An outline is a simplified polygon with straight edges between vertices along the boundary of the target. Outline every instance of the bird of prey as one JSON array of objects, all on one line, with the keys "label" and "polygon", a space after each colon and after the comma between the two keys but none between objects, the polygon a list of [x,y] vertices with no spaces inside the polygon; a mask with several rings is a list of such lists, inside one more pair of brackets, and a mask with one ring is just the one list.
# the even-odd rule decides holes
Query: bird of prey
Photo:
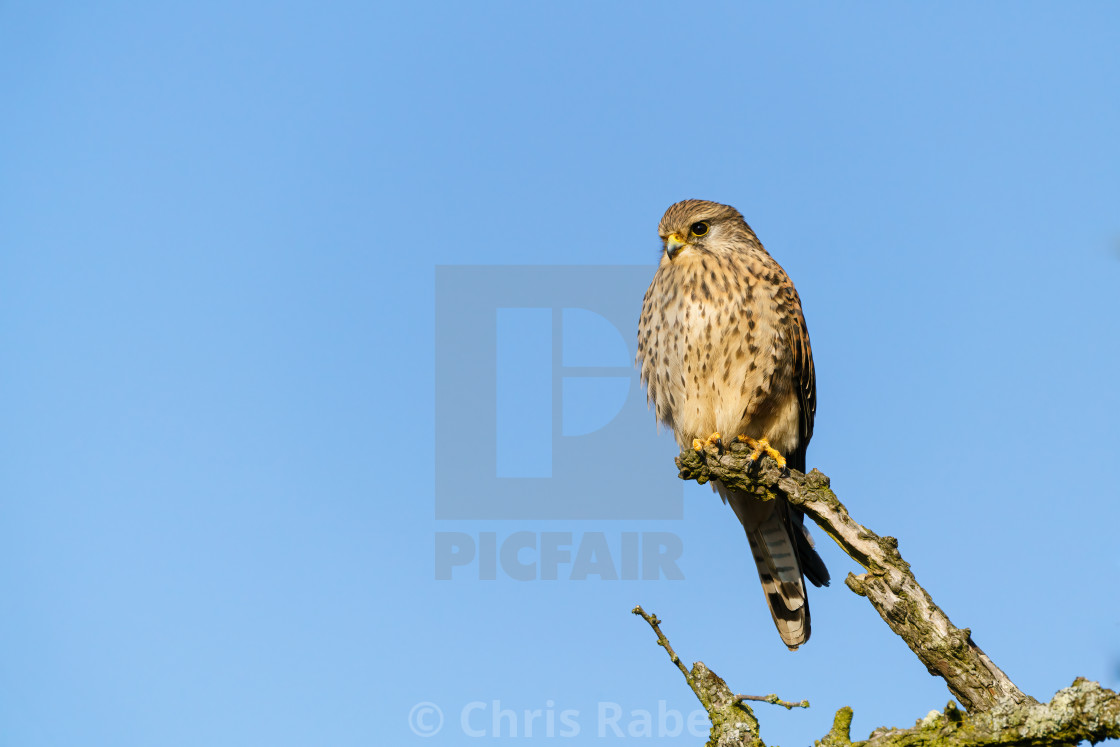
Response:
[{"label": "bird of prey", "polygon": [[[644,299],[638,334],[638,363],[657,419],[672,429],[680,448],[741,440],[751,446],[754,460],[765,452],[780,464],[804,471],[806,448],[812,434],[816,404],[815,375],[808,334],[798,294],[783,268],[769,255],[736,208],[713,202],[691,199],[670,206],[660,221],[659,232],[664,247],[659,266]],[[763,500],[713,481],[714,490],[729,504],[744,527],[772,616],[783,641],[792,651],[809,639],[811,627],[804,579],[820,587],[829,583],[829,575],[803,523],[803,513],[785,499]]]}]

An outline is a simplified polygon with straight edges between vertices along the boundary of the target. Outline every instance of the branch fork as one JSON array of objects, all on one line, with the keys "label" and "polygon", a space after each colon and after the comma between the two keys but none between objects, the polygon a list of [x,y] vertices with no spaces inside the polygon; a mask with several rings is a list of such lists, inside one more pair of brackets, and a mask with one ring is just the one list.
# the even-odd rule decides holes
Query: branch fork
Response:
[{"label": "branch fork", "polygon": [[[1021,691],[972,639],[969,628],[957,628],[918,583],[908,563],[901,557],[895,537],[882,537],[853,520],[831,489],[829,478],[815,469],[806,474],[781,468],[771,457],[754,463],[745,447],[721,449],[714,444],[700,444],[700,450],[684,450],[676,460],[680,478],[703,484],[714,479],[767,501],[783,495],[812,519],[866,572],[847,576],[845,583],[852,591],[868,599],[889,627],[905,641],[931,674],[943,677],[950,691],[968,712],[962,712],[951,700],[943,712],[932,712],[910,729],[877,729],[860,747],[927,745],[1052,745],[1120,738],[1120,695],[1080,677],[1045,705]],[[699,661],[687,670],[660,628],[660,620],[637,605],[632,612],[644,618],[709,715],[712,725],[708,745],[749,745],[763,747],[758,722],[747,701],[772,703],[786,708],[809,707],[808,702],[783,701],[775,694],[760,696],[734,695],[722,679]],[[838,710],[831,730],[818,744],[822,747],[850,747],[851,707]]]}]

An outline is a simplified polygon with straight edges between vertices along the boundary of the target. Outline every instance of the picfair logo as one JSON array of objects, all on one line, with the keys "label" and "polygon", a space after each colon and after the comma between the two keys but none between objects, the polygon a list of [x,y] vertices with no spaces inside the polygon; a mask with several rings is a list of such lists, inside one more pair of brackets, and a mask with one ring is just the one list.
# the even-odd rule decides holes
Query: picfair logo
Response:
[{"label": "picfair logo", "polygon": [[676,451],[671,439],[659,437],[634,365],[638,313],[653,267],[445,266],[436,269],[436,453],[436,519],[680,519],[684,485],[673,479],[672,458]]}]

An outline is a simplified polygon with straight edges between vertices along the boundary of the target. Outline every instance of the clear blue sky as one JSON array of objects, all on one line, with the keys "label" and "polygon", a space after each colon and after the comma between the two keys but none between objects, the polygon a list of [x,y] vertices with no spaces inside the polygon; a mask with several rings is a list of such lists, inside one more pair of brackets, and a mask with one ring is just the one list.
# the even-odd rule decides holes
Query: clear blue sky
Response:
[{"label": "clear blue sky", "polygon": [[[791,747],[822,736],[838,706],[855,707],[855,736],[882,724],[906,726],[950,697],[842,579],[857,568],[817,531],[836,584],[812,594],[813,640],[791,655],[774,633],[740,527],[710,490],[676,481],[670,436],[660,435],[627,378],[642,290],[658,258],[656,223],[669,203],[693,196],[735,204],[798,284],[815,350],[820,406],[808,463],[825,471],[857,520],[894,537],[928,591],[1023,689],[1043,700],[1081,675],[1120,687],[1120,489],[1116,484],[1120,366],[1120,8],[1113,3],[189,3],[12,3],[0,6],[0,411],[0,744],[25,746],[458,744],[491,741],[493,709],[542,711],[529,743],[597,744],[598,709],[645,712],[694,710],[698,704],[630,607],[655,611],[684,660],[704,659],[738,691],[812,701],[810,711],[758,707],[766,740]],[[505,563],[486,581],[481,556],[439,581],[441,538],[469,536],[481,552],[489,532],[503,542],[569,544],[555,579],[515,580]],[[622,560],[627,542],[679,539],[681,580],[645,580]],[[622,578],[571,578],[579,545],[606,544]],[[438,300],[436,266],[499,265],[452,278]],[[538,442],[556,450],[522,476],[512,466]],[[573,265],[527,286],[516,265]],[[563,459],[583,449],[603,462],[579,475]],[[609,481],[620,470],[640,476],[645,487],[629,493]],[[445,714],[436,737],[414,735],[437,721],[425,701]],[[687,731],[662,743],[699,744]]]}]

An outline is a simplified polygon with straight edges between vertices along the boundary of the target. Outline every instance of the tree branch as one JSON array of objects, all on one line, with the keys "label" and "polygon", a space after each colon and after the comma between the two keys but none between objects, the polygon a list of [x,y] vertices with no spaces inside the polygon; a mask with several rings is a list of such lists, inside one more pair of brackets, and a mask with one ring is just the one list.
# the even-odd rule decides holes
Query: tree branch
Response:
[{"label": "tree branch", "polygon": [[1036,702],[1019,690],[973,641],[969,628],[957,629],[916,580],[908,564],[899,553],[897,539],[880,536],[853,520],[829,487],[829,478],[815,469],[807,475],[794,471],[785,476],[769,457],[754,465],[748,464],[749,448],[735,442],[727,451],[710,445],[702,451],[684,450],[676,460],[681,479],[690,479],[702,484],[716,478],[730,487],[767,499],[783,495],[817,523],[851,557],[868,572],[847,577],[846,583],[856,594],[866,597],[890,628],[903,639],[931,673],[942,677],[955,697],[970,711],[985,711],[1004,701],[1017,704]]},{"label": "tree branch", "polygon": [[775,694],[771,694],[763,696],[751,695],[744,695],[740,694],[735,696],[739,701],[752,701],[763,702],[781,706],[789,710],[796,708],[810,708],[809,700],[802,700],[798,702],[786,701],[782,700]]},{"label": "tree branch", "polygon": [[[817,743],[822,747],[926,747],[933,745],[956,747],[1047,747],[1120,737],[1120,695],[1080,677],[1044,705],[1020,691],[971,639],[970,630],[956,628],[916,580],[893,537],[880,537],[852,519],[829,487],[829,479],[818,471],[783,473],[771,458],[752,465],[746,447],[735,442],[727,451],[711,445],[700,451],[684,450],[676,460],[682,478],[704,483],[714,479],[768,501],[783,495],[812,519],[867,571],[860,575],[849,574],[845,582],[853,591],[867,598],[895,633],[902,637],[931,673],[942,677],[955,697],[969,710],[963,713],[951,700],[943,712],[932,712],[909,729],[876,729],[865,742],[851,742],[852,708],[844,707],[837,712],[831,730]],[[708,746],[746,745],[764,747],[757,720],[745,700],[761,700],[791,708],[800,704],[782,701],[776,696],[734,696],[724,681],[698,661],[687,670],[661,630],[658,619],[638,606],[633,611],[647,621],[709,715],[712,725]]]},{"label": "tree branch", "polygon": [[[836,714],[832,728],[819,742],[820,747],[1018,747],[1045,747],[1077,744],[1083,741],[1097,742],[1109,738],[1120,738],[1120,695],[1083,678],[1077,678],[1071,686],[1058,692],[1049,704],[1002,702],[986,711],[965,714],[951,700],[943,712],[932,712],[909,729],[876,729],[866,741],[852,742],[850,732],[853,710],[849,707],[841,708]],[[686,669],[660,629],[660,619],[637,606],[632,613],[642,616],[657,634],[657,641],[668,653],[708,713],[711,724],[708,747],[767,747],[761,738],[758,721],[742,696],[733,695],[725,681],[700,662],[694,663],[691,670]],[[769,702],[769,696],[753,696]]]},{"label": "tree branch", "polygon": [[759,734],[759,724],[751,708],[734,695],[723,679],[713,673],[701,662],[695,662],[691,670],[686,669],[658,625],[661,621],[655,615],[647,614],[640,605],[632,609],[633,614],[642,616],[657,635],[657,641],[666,651],[673,662],[682,673],[692,690],[707,712],[712,725],[708,745],[712,747],[731,747],[745,745],[752,747],[766,747]]}]

